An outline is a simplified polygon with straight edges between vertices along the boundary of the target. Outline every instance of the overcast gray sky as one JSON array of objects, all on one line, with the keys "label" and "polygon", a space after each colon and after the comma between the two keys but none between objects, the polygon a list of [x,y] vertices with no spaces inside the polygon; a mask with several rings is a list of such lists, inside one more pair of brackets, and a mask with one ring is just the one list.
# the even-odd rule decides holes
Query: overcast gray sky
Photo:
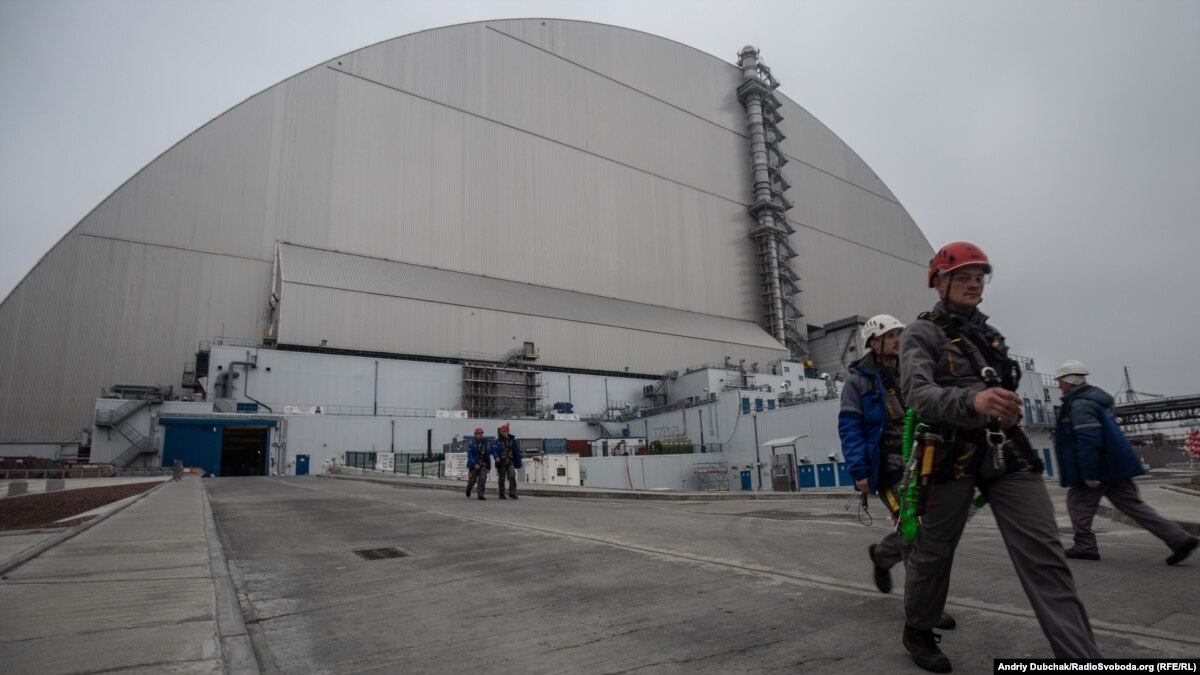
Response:
[{"label": "overcast gray sky", "polygon": [[983,306],[1019,354],[1034,357],[1043,372],[1072,357],[1090,364],[1094,383],[1115,392],[1128,364],[1136,390],[1170,395],[1200,393],[1193,357],[1200,334],[1196,273],[1200,242],[1200,3],[1188,0],[943,2],[889,0],[754,2],[590,1],[459,2],[254,0],[0,0],[0,297],[4,297],[66,232],[122,183],[187,134],[258,91],[334,56],[419,30],[469,21],[535,16],[589,20],[637,29],[682,42],[731,62],[743,44],[757,45],[788,95],[832,129],[889,185],[934,246],[964,238],[984,246],[997,269]]}]

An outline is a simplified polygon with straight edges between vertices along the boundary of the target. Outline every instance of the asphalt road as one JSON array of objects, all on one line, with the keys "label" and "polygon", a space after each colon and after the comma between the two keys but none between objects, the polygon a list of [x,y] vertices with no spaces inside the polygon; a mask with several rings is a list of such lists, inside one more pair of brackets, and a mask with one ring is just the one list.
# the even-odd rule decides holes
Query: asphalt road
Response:
[{"label": "asphalt road", "polygon": [[[216,479],[205,481],[246,620],[265,673],[621,673],[918,672],[901,645],[903,569],[894,569],[897,589],[887,596],[875,591],[865,548],[883,535],[882,508],[872,503],[876,526],[863,527],[839,500],[709,502],[673,502],[525,497],[517,501],[467,499],[462,493],[313,477]],[[1107,657],[1193,657],[1200,654],[1200,558],[1175,568],[1164,565],[1165,546],[1140,529],[1097,519],[1104,560],[1071,562],[1102,651]],[[992,658],[1052,657],[1024,597],[991,517],[985,512],[970,523],[957,553],[949,606],[960,623],[941,643],[959,673],[992,673]],[[395,547],[404,557],[364,560],[355,549]]]}]

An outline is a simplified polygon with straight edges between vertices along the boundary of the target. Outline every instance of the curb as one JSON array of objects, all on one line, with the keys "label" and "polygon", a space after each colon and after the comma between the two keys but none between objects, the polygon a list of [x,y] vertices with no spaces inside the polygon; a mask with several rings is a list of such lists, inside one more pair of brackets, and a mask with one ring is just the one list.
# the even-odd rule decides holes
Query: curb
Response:
[{"label": "curb", "polygon": [[155,487],[145,491],[123,505],[97,517],[63,531],[58,535],[42,542],[0,563],[0,578],[44,552],[72,538],[125,509],[158,490],[171,481],[163,480]]},{"label": "curb", "polygon": [[237,590],[233,581],[224,552],[224,541],[220,536],[212,510],[207,487],[202,481],[201,487],[205,511],[205,533],[208,543],[210,572],[213,582],[216,607],[216,621],[224,673],[234,673],[257,674],[261,672],[255,650],[244,620]]},{"label": "curb", "polygon": [[[848,498],[854,491],[848,487],[833,491],[806,488],[809,492],[785,493],[749,491],[681,492],[626,490],[587,491],[527,484],[522,484],[521,496],[555,497],[585,499],[650,500],[665,501],[789,501],[823,499],[835,500]],[[337,474],[317,474],[317,477],[368,482],[386,485],[461,491],[465,488],[458,480],[425,478],[410,478],[406,476],[374,475],[366,472],[355,474],[342,473],[346,469],[340,468]]]}]

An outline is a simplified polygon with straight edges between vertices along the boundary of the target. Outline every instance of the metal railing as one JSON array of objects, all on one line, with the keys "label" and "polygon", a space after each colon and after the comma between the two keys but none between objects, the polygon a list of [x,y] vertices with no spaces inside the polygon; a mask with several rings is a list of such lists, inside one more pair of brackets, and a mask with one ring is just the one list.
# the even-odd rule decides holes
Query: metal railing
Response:
[{"label": "metal railing", "polygon": [[116,472],[113,467],[91,467],[87,468],[43,468],[9,469],[0,468],[0,480],[9,480],[86,478],[91,477],[99,478],[115,476]]}]

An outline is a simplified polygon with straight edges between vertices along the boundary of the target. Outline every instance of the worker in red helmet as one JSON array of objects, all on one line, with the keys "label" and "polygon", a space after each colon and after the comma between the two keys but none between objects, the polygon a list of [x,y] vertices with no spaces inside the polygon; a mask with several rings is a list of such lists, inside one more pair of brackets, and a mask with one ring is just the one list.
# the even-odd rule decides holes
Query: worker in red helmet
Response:
[{"label": "worker in red helmet", "polygon": [[467,448],[468,483],[465,496],[470,497],[473,487],[477,487],[478,500],[485,500],[485,487],[492,460],[489,444],[484,438],[484,430],[477,427],[474,431],[474,435]]},{"label": "worker in red helmet", "polygon": [[[505,423],[498,428],[498,438],[492,443],[492,454],[496,464],[499,495],[499,499],[518,499],[516,487],[516,469],[522,468],[522,455],[517,439],[510,434],[509,424]],[[508,483],[507,498],[505,482],[507,478]]]},{"label": "worker in red helmet", "polygon": [[970,242],[955,242],[940,248],[930,262],[927,279],[940,298],[932,311],[922,314],[901,333],[900,356],[901,387],[905,400],[927,426],[919,445],[923,452],[933,452],[933,476],[920,501],[924,511],[913,550],[906,560],[904,644],[919,667],[935,672],[950,672],[952,664],[938,646],[941,636],[933,632],[945,606],[955,550],[968,520],[976,488],[985,496],[1026,595],[1056,658],[1095,659],[1101,656],[1058,537],[1054,509],[1041,476],[1044,466],[1019,425],[1022,399],[1016,392],[1021,370],[1009,356],[1005,338],[978,309],[993,269],[987,255]]}]

